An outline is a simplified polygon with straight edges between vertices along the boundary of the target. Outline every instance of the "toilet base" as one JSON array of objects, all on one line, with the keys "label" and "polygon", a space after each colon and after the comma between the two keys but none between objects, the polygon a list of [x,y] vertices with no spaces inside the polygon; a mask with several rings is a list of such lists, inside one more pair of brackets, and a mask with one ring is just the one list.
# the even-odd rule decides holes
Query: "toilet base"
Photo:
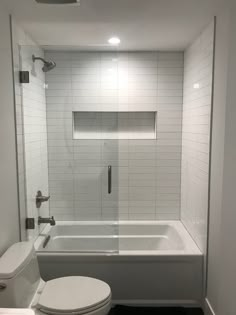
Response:
[{"label": "toilet base", "polygon": [[[108,314],[111,308],[111,302],[108,302],[108,303],[97,309],[93,310],[89,312],[83,311],[85,312],[79,312],[78,315],[106,315]],[[35,313],[35,315],[62,315],[62,312],[61,314],[57,314],[48,312],[47,313],[43,312],[42,311],[37,309],[33,309]],[[72,313],[63,313],[63,315],[76,315],[78,314]]]}]

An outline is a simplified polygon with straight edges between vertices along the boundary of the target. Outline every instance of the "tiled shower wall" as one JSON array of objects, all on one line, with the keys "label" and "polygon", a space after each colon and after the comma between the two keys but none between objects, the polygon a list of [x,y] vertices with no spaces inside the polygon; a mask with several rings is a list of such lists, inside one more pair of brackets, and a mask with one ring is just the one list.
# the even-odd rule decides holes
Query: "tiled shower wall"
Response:
[{"label": "tiled shower wall", "polygon": [[[181,138],[183,75],[183,53],[145,52],[116,53],[92,52],[94,53],[48,51],[45,58],[55,60],[57,67],[46,74],[47,125],[48,139],[50,207],[51,215],[55,215],[57,220],[97,220],[122,219],[139,220],[180,219],[181,159]],[[127,133],[127,139],[119,140],[72,140],[73,131],[72,116],[72,111],[157,111],[157,140],[132,140]],[[113,184],[112,195],[107,193],[107,165],[113,165]]]},{"label": "tiled shower wall", "polygon": [[[34,64],[32,60],[32,54],[42,57],[44,57],[44,52],[17,24],[13,22],[13,49],[16,109],[17,140],[19,191],[22,239],[33,239],[37,236],[39,231],[37,223],[38,216],[49,216],[49,204],[45,202],[39,210],[36,208],[35,197],[38,190],[41,190],[46,196],[48,193],[48,164],[47,141],[46,110],[45,85],[45,76],[41,69],[43,65],[39,62]],[[19,70],[29,71],[30,75],[30,84],[21,84],[19,81]],[[26,217],[34,217],[36,222],[36,229],[25,231],[25,221]],[[39,227],[42,229],[43,225]]]},{"label": "tiled shower wall", "polygon": [[214,26],[213,22],[194,42],[185,52],[184,65],[184,90],[183,113],[183,137],[182,160],[181,215],[181,219],[196,242],[201,250],[205,253],[206,245],[207,231],[208,199],[209,154],[210,140],[210,125],[212,97],[213,58]]}]

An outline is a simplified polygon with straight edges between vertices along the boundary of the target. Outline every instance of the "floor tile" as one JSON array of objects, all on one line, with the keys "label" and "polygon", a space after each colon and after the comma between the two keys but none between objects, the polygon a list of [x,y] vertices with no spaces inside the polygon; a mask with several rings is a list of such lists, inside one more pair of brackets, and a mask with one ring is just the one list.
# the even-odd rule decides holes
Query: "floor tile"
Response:
[{"label": "floor tile", "polygon": [[148,307],[135,307],[121,306],[117,306],[111,310],[109,314],[110,315],[204,315],[204,314],[201,309],[197,309],[173,308],[168,308]]}]

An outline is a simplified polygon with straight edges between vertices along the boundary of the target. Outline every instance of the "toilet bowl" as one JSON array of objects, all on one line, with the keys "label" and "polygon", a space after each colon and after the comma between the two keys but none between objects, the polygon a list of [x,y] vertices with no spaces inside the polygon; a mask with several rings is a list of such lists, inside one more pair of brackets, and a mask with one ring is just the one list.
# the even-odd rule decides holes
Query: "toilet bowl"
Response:
[{"label": "toilet bowl", "polygon": [[108,284],[100,280],[88,277],[76,276],[59,278],[45,282],[41,279],[38,264],[37,257],[32,244],[28,242],[21,242],[13,245],[8,249],[0,259],[0,307],[25,308],[30,308],[34,310],[37,315],[45,314],[64,315],[105,315],[109,312],[111,305],[111,290]]}]

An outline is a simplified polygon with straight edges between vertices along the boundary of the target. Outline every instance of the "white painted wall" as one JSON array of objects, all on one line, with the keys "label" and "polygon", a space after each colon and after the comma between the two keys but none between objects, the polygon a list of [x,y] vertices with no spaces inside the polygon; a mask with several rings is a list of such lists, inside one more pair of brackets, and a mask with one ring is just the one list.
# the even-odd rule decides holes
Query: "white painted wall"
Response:
[{"label": "white painted wall", "polygon": [[219,281],[220,259],[221,226],[221,219],[223,214],[222,209],[223,170],[224,156],[225,119],[226,98],[227,90],[228,60],[229,32],[229,21],[228,10],[226,10],[217,16],[216,25],[216,36],[215,59],[214,93],[213,110],[212,145],[211,176],[210,186],[211,186],[210,199],[209,232],[208,264],[207,291],[207,297],[210,303],[217,312]]},{"label": "white painted wall", "polygon": [[[235,297],[236,287],[236,275],[235,271],[236,259],[236,246],[235,237],[236,213],[235,209],[236,199],[235,187],[236,179],[236,169],[235,165],[236,155],[236,105],[235,107],[236,93],[235,85],[236,77],[236,65],[235,61],[236,49],[236,4],[232,3],[230,10],[222,12],[217,18],[216,63],[214,112],[213,119],[213,157],[211,183],[211,197],[210,218],[209,241],[208,276],[207,299],[213,310],[216,315],[234,315],[236,308],[236,301]],[[213,314],[208,307],[206,314]]]},{"label": "white painted wall", "polygon": [[208,212],[208,187],[209,165],[210,131],[211,106],[212,102],[212,88],[213,56],[214,23],[212,22],[191,45],[185,52],[184,59],[184,88],[183,111],[182,138],[182,156],[181,179],[181,219],[184,224],[202,252],[206,253],[207,230]]},{"label": "white painted wall", "polygon": [[14,110],[12,65],[11,54],[10,25],[9,17],[0,4],[0,70],[0,133],[0,201],[1,199],[0,208],[0,255],[13,243],[19,240],[18,207],[17,176],[16,157],[15,115]]},{"label": "white painted wall", "polygon": [[[151,52],[109,53],[47,52],[45,57],[56,61],[57,67],[46,74],[47,90],[47,109],[49,164],[49,183],[51,196],[50,205],[51,214],[55,215],[58,220],[95,220],[124,219],[137,220],[180,219],[180,184],[181,150],[182,97],[183,81],[183,52]],[[157,111],[157,140],[133,140],[127,131],[125,140],[72,140],[72,111]],[[113,191],[111,195],[107,195],[107,167],[110,163],[113,167]],[[143,133],[147,121],[143,120]]]}]

